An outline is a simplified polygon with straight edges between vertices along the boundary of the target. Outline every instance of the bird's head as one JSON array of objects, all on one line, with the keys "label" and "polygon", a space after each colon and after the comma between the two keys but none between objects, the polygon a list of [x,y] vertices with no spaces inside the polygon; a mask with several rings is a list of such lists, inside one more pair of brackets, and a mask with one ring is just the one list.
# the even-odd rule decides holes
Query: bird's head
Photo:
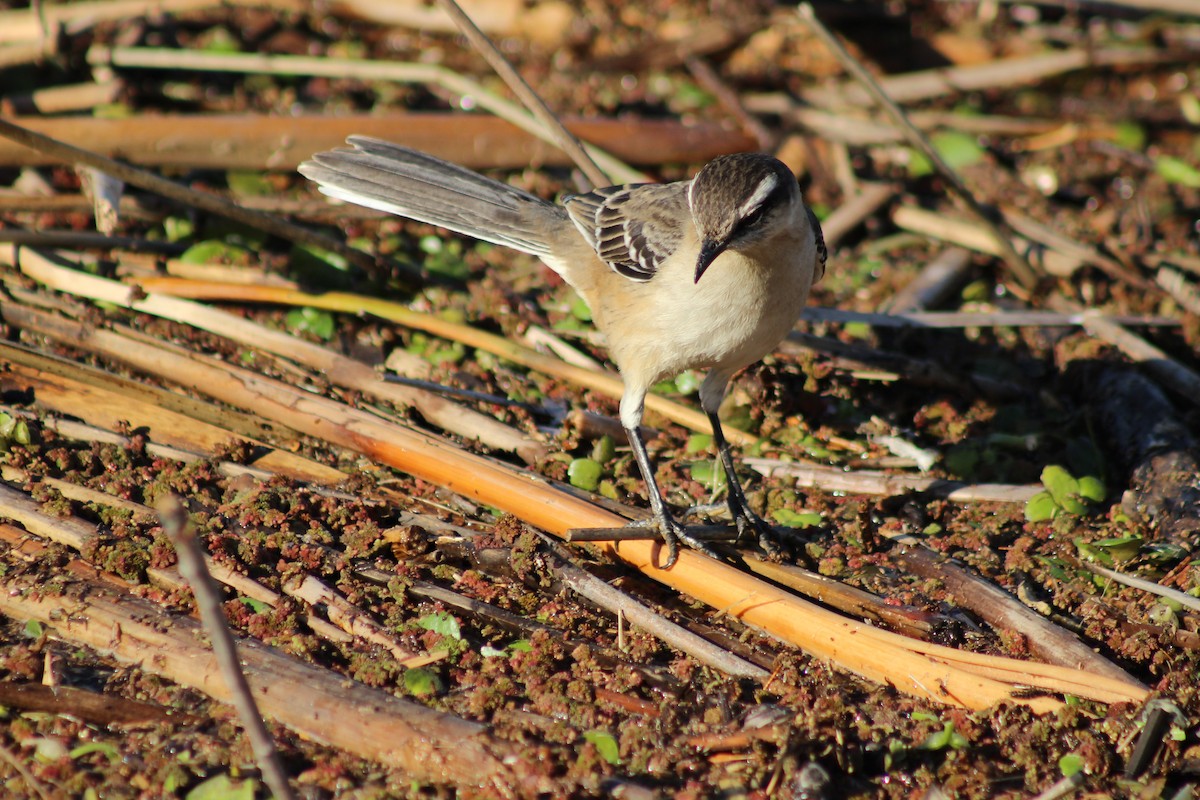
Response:
[{"label": "bird's head", "polygon": [[718,157],[705,165],[690,183],[688,201],[701,246],[694,277],[697,283],[716,258],[727,249],[743,249],[767,240],[792,223],[794,205],[801,199],[795,176],[782,162],[768,155],[756,153],[745,153]]}]

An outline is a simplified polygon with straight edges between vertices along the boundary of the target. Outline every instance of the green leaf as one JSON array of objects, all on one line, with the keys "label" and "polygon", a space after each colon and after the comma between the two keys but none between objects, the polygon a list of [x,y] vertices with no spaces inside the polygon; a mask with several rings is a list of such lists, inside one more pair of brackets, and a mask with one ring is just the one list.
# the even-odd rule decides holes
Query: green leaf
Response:
[{"label": "green leaf", "polygon": [[698,391],[703,379],[700,373],[690,370],[681,373],[676,377],[674,382],[676,390],[683,395],[690,395]]},{"label": "green leaf", "polygon": [[27,635],[32,638],[40,638],[43,634],[45,630],[44,626],[40,621],[31,619],[25,623],[24,629],[26,634]]},{"label": "green leaf", "polygon": [[1063,756],[1059,759],[1058,764],[1060,771],[1064,777],[1069,778],[1083,771],[1085,764],[1084,760],[1078,753],[1070,753]]},{"label": "green leaf", "polygon": [[694,433],[689,436],[685,448],[686,452],[690,454],[706,452],[713,446],[713,436],[710,434]]},{"label": "green leaf", "polygon": [[512,652],[532,652],[533,647],[530,641],[523,639],[518,639],[509,644],[506,649]]},{"label": "green leaf", "polygon": [[1041,481],[1057,505],[1065,508],[1065,501],[1072,496],[1079,494],[1079,483],[1066,469],[1058,465],[1047,465],[1041,473]]},{"label": "green leaf", "polygon": [[932,174],[934,170],[933,164],[923,151],[910,148],[908,151],[908,158],[906,169],[908,176],[912,178],[919,178]]},{"label": "green leaf", "polygon": [[727,480],[724,470],[713,460],[692,462],[689,468],[691,478],[707,487],[711,492],[715,493],[725,488],[727,484]]},{"label": "green leaf", "polygon": [[616,765],[620,763],[618,742],[612,735],[604,731],[596,730],[590,730],[583,733],[584,739],[594,745],[602,758],[612,765]]},{"label": "green leaf", "polygon": [[68,755],[73,760],[95,753],[100,753],[106,756],[111,763],[117,763],[121,761],[121,756],[117,747],[110,743],[98,741],[93,741],[81,745],[71,750]]},{"label": "green leaf", "polygon": [[581,297],[576,296],[570,307],[570,311],[573,317],[581,322],[591,322],[593,318],[591,310],[585,300]]},{"label": "green leaf", "polygon": [[444,239],[433,234],[422,237],[419,241],[418,246],[427,256],[423,265],[425,269],[432,273],[454,280],[464,280],[470,277],[470,269],[463,257],[462,242],[456,239]]},{"label": "green leaf", "polygon": [[290,332],[294,334],[303,333],[310,333],[323,341],[329,341],[334,337],[336,330],[336,324],[333,314],[327,311],[310,307],[294,308],[286,314],[285,323]]},{"label": "green leaf", "polygon": [[186,800],[255,800],[259,784],[257,780],[251,779],[236,782],[232,780],[228,774],[220,774],[206,780],[189,791],[185,796]]},{"label": "green leaf", "polygon": [[1080,516],[1088,513],[1088,508],[1086,504],[1080,500],[1078,494],[1071,494],[1063,499],[1061,504],[1062,510],[1071,515]]},{"label": "green leaf", "polygon": [[254,613],[259,614],[267,612],[271,610],[272,606],[262,601],[248,597],[240,597],[241,602]]},{"label": "green leaf", "polygon": [[930,137],[931,144],[946,163],[955,170],[975,164],[985,157],[986,151],[979,144],[976,136],[957,130],[948,130],[937,133]]},{"label": "green leaf", "polygon": [[[1092,561],[1096,561],[1110,568],[1114,566],[1114,562],[1112,557],[1109,552],[1101,548],[1096,547],[1081,538],[1076,537],[1073,542],[1080,556]],[[1098,587],[1102,588],[1108,579],[1098,575],[1092,575],[1093,581]]]},{"label": "green leaf", "polygon": [[601,464],[591,458],[575,458],[568,467],[568,478],[571,485],[586,491],[596,491],[603,473],[603,468]]},{"label": "green leaf", "polygon": [[615,442],[612,436],[605,434],[598,438],[595,442],[592,449],[592,458],[596,461],[602,464],[612,460],[615,456],[616,452],[616,447]]},{"label": "green leaf", "polygon": [[1146,146],[1147,136],[1144,127],[1132,121],[1124,120],[1116,124],[1113,139],[1114,143],[1123,148],[1137,152],[1143,152]]},{"label": "green leaf", "polygon": [[201,49],[207,52],[217,54],[229,54],[241,52],[239,38],[222,26],[210,29],[198,37]]},{"label": "green leaf", "polygon": [[244,261],[248,251],[241,247],[217,240],[208,239],[197,243],[191,246],[180,255],[180,261],[190,264],[198,264],[221,263],[230,264]]},{"label": "green leaf", "polygon": [[422,697],[439,692],[442,688],[440,678],[433,672],[425,668],[419,667],[407,670],[403,677],[405,689],[414,696]]},{"label": "green leaf", "polygon": [[946,721],[942,730],[931,734],[919,747],[924,750],[937,751],[946,749],[961,750],[966,748],[969,744],[968,740],[956,730],[953,722]]},{"label": "green leaf", "polygon": [[1107,495],[1107,491],[1103,481],[1092,475],[1086,475],[1078,479],[1079,487],[1079,495],[1083,498],[1092,502],[1099,503],[1103,501]]},{"label": "green leaf", "polygon": [[417,620],[417,624],[422,628],[439,634],[455,641],[463,641],[460,626],[456,618],[447,612],[434,612]]},{"label": "green leaf", "polygon": [[1200,188],[1200,171],[1194,166],[1180,159],[1166,155],[1161,155],[1155,159],[1155,171],[1169,182],[1191,188]]},{"label": "green leaf", "polygon": [[262,172],[251,170],[229,170],[226,174],[226,182],[233,195],[245,197],[256,197],[267,196],[275,193],[275,187],[270,183]]},{"label": "green leaf", "polygon": [[787,527],[804,529],[821,525],[823,521],[822,514],[814,512],[798,512],[787,509],[778,509],[771,514],[774,520]]},{"label": "green leaf", "polygon": [[195,226],[191,219],[184,217],[171,216],[166,218],[163,222],[164,231],[167,241],[172,242],[178,242],[192,237],[195,232]]},{"label": "green leaf", "polygon": [[1030,522],[1039,522],[1052,519],[1059,510],[1059,506],[1054,501],[1049,492],[1043,491],[1036,494],[1028,500],[1025,506],[1025,519]]},{"label": "green leaf", "polygon": [[1127,561],[1135,557],[1139,554],[1144,538],[1139,535],[1130,535],[1122,537],[1107,538],[1091,542],[1091,546],[1102,550],[1107,553],[1116,561]]},{"label": "green leaf", "polygon": [[317,287],[348,287],[349,262],[344,256],[324,249],[308,245],[294,245],[289,252],[289,268],[294,276]]}]

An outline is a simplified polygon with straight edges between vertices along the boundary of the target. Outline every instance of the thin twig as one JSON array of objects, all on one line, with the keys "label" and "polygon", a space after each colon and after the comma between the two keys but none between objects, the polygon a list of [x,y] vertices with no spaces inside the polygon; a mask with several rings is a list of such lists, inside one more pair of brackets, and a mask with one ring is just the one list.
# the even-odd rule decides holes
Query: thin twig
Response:
[{"label": "thin twig", "polygon": [[760,150],[769,151],[778,137],[765,125],[745,108],[737,91],[724,81],[707,59],[697,56],[689,56],[683,63],[700,86],[712,94],[728,113],[733,116],[744,130],[756,139]]},{"label": "thin twig", "polygon": [[1115,346],[1132,359],[1140,363],[1143,368],[1166,386],[1183,398],[1194,404],[1200,403],[1200,374],[1172,358],[1165,352],[1124,328],[1120,322],[1089,309],[1082,314],[1083,327],[1093,335]]},{"label": "thin twig", "polygon": [[972,327],[1087,327],[1092,319],[1104,320],[1115,325],[1141,325],[1151,327],[1178,327],[1181,321],[1169,317],[1109,315],[1098,311],[1065,312],[1034,310],[1002,311],[948,311],[944,312],[926,311],[897,313],[858,312],[826,307],[806,307],[801,318],[807,323],[863,323],[877,327],[911,327],[945,329]]},{"label": "thin twig", "polygon": [[[113,177],[184,204],[228,218],[287,240],[320,248],[337,253],[358,267],[368,269],[374,268],[376,261],[372,256],[348,246],[330,237],[293,224],[270,215],[249,210],[214,195],[196,191],[148,172],[35,132],[0,118],[0,136],[68,163],[84,164],[100,170]],[[420,278],[413,268],[401,264],[397,267],[412,281],[419,282]]]},{"label": "thin twig", "polygon": [[1200,17],[1200,7],[1192,0],[999,0],[1008,3],[1019,3],[1060,8],[1068,8],[1074,10],[1080,7],[1084,7],[1100,11],[1112,9],[1127,9],[1141,12],[1173,14],[1187,16]]},{"label": "thin twig", "polygon": [[949,166],[922,132],[910,122],[905,113],[880,86],[860,62],[851,55],[817,17],[810,3],[804,2],[798,6],[798,13],[851,74],[860,81],[877,102],[903,130],[910,143],[924,154],[968,207],[993,233],[1000,249],[1000,255],[1021,285],[1027,288],[1037,283],[1038,276],[1026,261],[1014,250],[1009,237],[969,190],[955,170]]},{"label": "thin twig", "polygon": [[0,759],[8,763],[19,775],[30,789],[42,800],[57,800],[61,795],[57,792],[53,792],[44,786],[24,767],[19,758],[6,747],[0,744]]},{"label": "thin twig", "polygon": [[820,222],[827,247],[832,251],[844,236],[871,216],[886,203],[897,195],[897,188],[894,184],[880,183],[861,183],[859,192],[845,201],[826,218]]},{"label": "thin twig", "polygon": [[884,303],[882,310],[894,313],[914,313],[937,304],[947,297],[965,281],[970,267],[970,254],[966,249],[950,246],[925,264],[914,279],[909,282]]},{"label": "thin twig", "polygon": [[738,657],[677,625],[626,594],[574,565],[561,546],[545,534],[539,534],[551,555],[550,570],[575,592],[613,613],[621,615],[631,624],[639,626],[678,650],[713,668],[735,677],[744,677],[762,680],[768,676],[767,671]]},{"label": "thin twig", "polygon": [[1083,784],[1085,776],[1082,771],[1060,779],[1045,790],[1034,797],[1030,800],[1057,800],[1071,794]]},{"label": "thin twig", "polygon": [[573,135],[563,125],[542,99],[520,75],[487,36],[462,9],[455,0],[438,0],[438,4],[452,18],[466,38],[481,54],[532,114],[550,131],[559,147],[567,154],[595,187],[607,185],[613,182],[596,163]]},{"label": "thin twig", "polygon": [[1194,611],[1200,612],[1200,599],[1179,591],[1148,580],[1116,571],[1088,561],[1080,561],[1082,565],[1088,569],[1119,583],[1168,599]]},{"label": "thin twig", "polygon": [[1024,503],[1043,488],[1039,485],[988,484],[970,484],[952,480],[890,474],[872,471],[847,472],[840,468],[823,465],[781,461],[759,458],[745,458],[742,463],[766,476],[783,476],[795,478],[798,486],[832,492],[885,496],[914,492],[924,493],[956,502]]},{"label": "thin twig", "polygon": [[226,621],[218,587],[206,568],[204,556],[189,522],[186,509],[177,497],[168,494],[157,506],[164,530],[176,548],[180,570],[191,586],[200,615],[209,636],[215,656],[255,755],[264,779],[276,800],[291,800],[294,796],[273,739],[264,722],[243,671],[234,640]]},{"label": "thin twig", "polygon": [[1181,273],[1168,267],[1160,267],[1155,275],[1155,283],[1174,298],[1182,307],[1193,314],[1200,315],[1200,294],[1194,284],[1188,282]]}]

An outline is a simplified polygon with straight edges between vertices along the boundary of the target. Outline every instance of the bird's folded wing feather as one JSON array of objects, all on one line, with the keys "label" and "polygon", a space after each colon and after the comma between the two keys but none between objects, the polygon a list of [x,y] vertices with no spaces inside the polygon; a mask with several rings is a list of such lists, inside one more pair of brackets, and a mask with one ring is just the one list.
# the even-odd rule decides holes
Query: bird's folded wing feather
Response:
[{"label": "bird's folded wing feather", "polygon": [[631,280],[646,281],[655,276],[661,263],[677,249],[685,237],[684,226],[691,225],[691,216],[687,204],[686,183],[668,184],[642,184],[610,187],[596,190],[587,194],[567,197],[563,202],[572,221],[588,243],[610,268]]}]

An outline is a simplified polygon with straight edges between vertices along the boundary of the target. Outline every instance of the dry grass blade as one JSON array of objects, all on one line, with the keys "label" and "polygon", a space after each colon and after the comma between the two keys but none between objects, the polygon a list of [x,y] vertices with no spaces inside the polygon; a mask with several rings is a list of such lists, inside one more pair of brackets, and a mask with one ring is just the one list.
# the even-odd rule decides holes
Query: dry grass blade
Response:
[{"label": "dry grass blade", "polygon": [[671,622],[645,605],[575,565],[559,550],[563,547],[546,538],[552,560],[551,571],[575,592],[633,624],[641,627],[682,652],[689,654],[700,662],[733,676],[760,679],[767,678],[767,671],[744,660]]},{"label": "dry grass blade", "polygon": [[[811,653],[874,681],[889,683],[906,692],[941,702],[978,708],[1013,699],[1045,712],[1060,705],[1050,697],[1023,698],[1016,687],[1029,686],[1111,702],[1138,701],[1146,695],[1142,687],[1080,671],[961,652],[905,639],[820,609],[732,567],[687,550],[671,570],[659,570],[661,544],[628,540],[601,549],[671,587]],[[280,384],[248,371],[226,365],[219,367],[164,349],[156,354],[148,348],[129,348],[129,340],[117,333],[59,321],[41,312],[28,312],[22,325],[71,342],[73,347],[99,352],[162,378],[187,374],[193,385],[213,397],[236,406],[255,408],[259,413],[471,498],[506,511],[533,525],[561,536],[571,528],[604,528],[622,524],[625,519],[557,489],[530,474],[466,452],[438,438],[383,422],[365,412]]]},{"label": "dry grass blade", "polygon": [[123,284],[90,275],[62,266],[44,255],[32,251],[6,252],[0,251],[0,260],[19,267],[25,274],[50,288],[96,301],[111,303],[197,327],[249,346],[287,358],[315,370],[337,385],[356,390],[376,399],[415,409],[430,423],[471,440],[478,440],[490,447],[519,454],[529,464],[545,456],[545,447],[524,434],[494,419],[451,402],[434,393],[385,381],[374,369],[363,363],[340,355],[329,349],[216,309],[186,300],[160,295],[139,295]]},{"label": "dry grass blade", "polygon": [[[399,324],[486,351],[527,367],[617,399],[622,395],[623,385],[619,376],[572,365],[522,346],[502,337],[411,309],[401,304],[372,297],[334,292],[317,295],[277,287],[236,285],[166,278],[139,280],[146,291],[198,299],[267,303],[314,307],[332,311],[372,314]],[[646,409],[694,431],[712,432],[705,414],[651,393],[646,400]],[[745,445],[757,441],[756,437],[733,428],[727,428],[726,436],[732,443]]]},{"label": "dry grass blade", "polygon": [[[909,103],[968,92],[1032,83],[1069,72],[1097,66],[1147,65],[1171,60],[1171,55],[1150,47],[1109,47],[1105,48],[1074,49],[1001,59],[974,65],[926,70],[882,78],[879,83],[883,90],[898,103]],[[873,93],[864,87],[848,82],[835,87],[807,90],[801,94],[804,99],[816,105],[832,107],[851,105],[870,105]],[[1178,0],[1186,4],[1192,0]]]}]

